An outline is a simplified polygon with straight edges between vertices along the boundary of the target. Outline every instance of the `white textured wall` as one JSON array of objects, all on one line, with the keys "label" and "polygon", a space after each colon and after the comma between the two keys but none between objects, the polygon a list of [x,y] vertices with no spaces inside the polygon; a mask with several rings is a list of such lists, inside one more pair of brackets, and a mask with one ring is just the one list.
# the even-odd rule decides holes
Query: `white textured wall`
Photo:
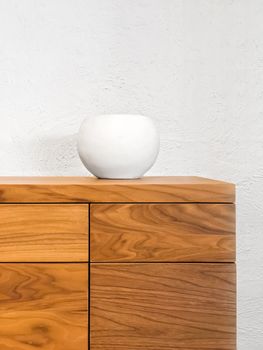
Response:
[{"label": "white textured wall", "polygon": [[150,174],[202,175],[236,182],[238,186],[239,342],[238,350],[262,350],[263,346],[263,129],[263,0],[52,0],[0,0],[0,175],[83,175],[88,174],[77,157],[75,145],[76,133],[80,123],[86,115],[104,113],[142,113],[153,117],[160,126],[162,142],[160,157]]}]

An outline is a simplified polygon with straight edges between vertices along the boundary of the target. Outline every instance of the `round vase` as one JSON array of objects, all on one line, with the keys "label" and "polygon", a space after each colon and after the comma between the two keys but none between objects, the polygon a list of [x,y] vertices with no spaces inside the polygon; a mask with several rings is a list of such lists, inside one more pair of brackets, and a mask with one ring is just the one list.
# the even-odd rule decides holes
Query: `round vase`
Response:
[{"label": "round vase", "polygon": [[119,114],[111,115],[100,115],[88,118],[81,125],[78,136],[78,150],[80,158],[87,169],[94,175],[99,178],[116,179],[130,179],[142,177],[153,165],[157,157],[159,150],[159,135],[155,125],[151,118],[141,115]]}]

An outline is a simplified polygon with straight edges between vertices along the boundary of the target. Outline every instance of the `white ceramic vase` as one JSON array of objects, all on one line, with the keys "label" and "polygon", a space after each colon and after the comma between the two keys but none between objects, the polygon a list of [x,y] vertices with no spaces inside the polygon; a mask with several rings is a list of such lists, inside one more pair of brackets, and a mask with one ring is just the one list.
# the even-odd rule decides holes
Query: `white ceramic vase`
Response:
[{"label": "white ceramic vase", "polygon": [[155,125],[152,120],[148,117],[140,115],[120,114],[114,114],[112,115],[100,115],[88,118],[81,125],[78,136],[78,149],[79,155],[83,163],[92,174],[100,178],[117,179],[129,179],[142,177],[146,171],[150,169],[156,160],[159,150],[159,135]]}]

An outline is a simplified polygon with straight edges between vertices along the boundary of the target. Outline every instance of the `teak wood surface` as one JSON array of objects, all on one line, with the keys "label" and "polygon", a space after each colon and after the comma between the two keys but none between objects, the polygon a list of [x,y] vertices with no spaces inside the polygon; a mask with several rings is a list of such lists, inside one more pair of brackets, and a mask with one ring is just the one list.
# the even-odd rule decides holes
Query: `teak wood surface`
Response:
[{"label": "teak wood surface", "polygon": [[91,286],[90,305],[91,319],[90,350],[139,350],[143,349],[160,350],[236,350],[235,331],[235,265],[222,263],[218,264],[147,263],[131,263],[109,264],[91,263]]},{"label": "teak wood surface", "polygon": [[1,177],[0,182],[0,264],[0,350],[218,350],[235,350],[235,306],[235,186],[229,183],[197,177],[146,177],[134,180],[101,180],[90,177]]},{"label": "teak wood surface", "polygon": [[42,204],[22,204],[18,205],[14,204],[0,204],[0,261],[19,262],[43,262],[47,261],[56,262],[71,261],[75,262],[80,261],[88,261],[88,205],[58,205],[52,204],[48,205]]},{"label": "teak wood surface", "polygon": [[87,313],[88,307],[87,302],[88,270],[86,265],[81,263],[75,264],[68,264],[64,263],[60,264],[0,264],[0,350],[31,350],[35,349],[48,350],[87,350],[88,338],[88,320]]},{"label": "teak wood surface", "polygon": [[92,177],[0,177],[0,203],[28,203],[33,202],[37,203],[42,202],[52,203],[63,202],[222,202],[233,203],[235,200],[235,186],[230,183],[198,177],[180,176],[168,176],[164,177],[144,177],[140,179],[130,180],[105,180]]},{"label": "teak wood surface", "polygon": [[157,261],[210,262],[235,261],[235,204],[91,204],[90,213],[90,231],[91,261],[117,261],[122,262]]}]

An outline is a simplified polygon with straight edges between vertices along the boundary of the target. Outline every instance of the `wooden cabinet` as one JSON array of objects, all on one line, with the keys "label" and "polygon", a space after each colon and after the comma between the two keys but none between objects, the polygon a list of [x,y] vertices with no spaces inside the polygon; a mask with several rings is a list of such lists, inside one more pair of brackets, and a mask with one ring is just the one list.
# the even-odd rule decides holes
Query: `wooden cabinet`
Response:
[{"label": "wooden cabinet", "polygon": [[135,180],[102,180],[84,177],[14,178],[0,178],[0,350],[142,350],[236,350],[235,213],[235,185],[224,182],[195,177],[147,177]]}]

